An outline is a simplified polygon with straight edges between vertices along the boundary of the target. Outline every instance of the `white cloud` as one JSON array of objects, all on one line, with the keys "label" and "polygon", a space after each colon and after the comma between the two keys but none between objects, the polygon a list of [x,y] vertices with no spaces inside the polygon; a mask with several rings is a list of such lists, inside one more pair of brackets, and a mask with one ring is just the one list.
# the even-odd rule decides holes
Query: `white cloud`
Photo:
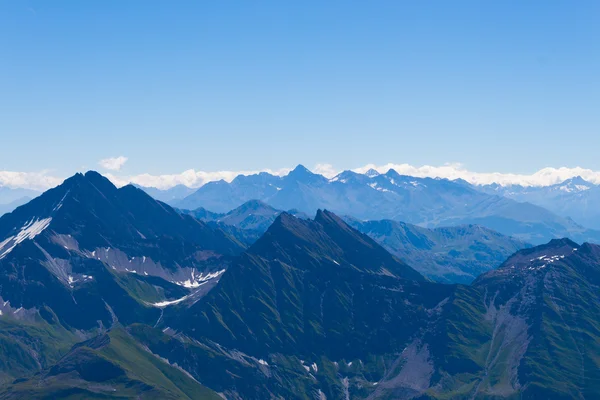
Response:
[{"label": "white cloud", "polygon": [[340,172],[340,171],[334,168],[333,165],[325,163],[320,163],[322,164],[318,164],[313,168],[312,172],[323,175],[324,176],[328,178],[332,178]]},{"label": "white cloud", "polygon": [[63,179],[48,175],[50,171],[30,172],[0,171],[0,187],[21,188],[41,191],[58,185],[62,183]]},{"label": "white cloud", "polygon": [[120,157],[115,157],[103,159],[98,162],[98,163],[102,168],[113,171],[119,171],[127,161],[128,159],[129,158],[122,156],[118,156]]}]

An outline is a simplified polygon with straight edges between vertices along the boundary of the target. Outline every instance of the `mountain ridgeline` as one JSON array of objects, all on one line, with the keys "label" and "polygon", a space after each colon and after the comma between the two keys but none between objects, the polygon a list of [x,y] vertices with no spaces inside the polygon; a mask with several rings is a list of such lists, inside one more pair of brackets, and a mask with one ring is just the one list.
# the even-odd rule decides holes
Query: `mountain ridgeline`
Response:
[{"label": "mountain ridgeline", "polygon": [[[466,225],[429,229],[410,224],[388,220],[374,221],[361,221],[346,215],[343,219],[354,228],[370,236],[390,252],[406,262],[424,275],[434,280],[449,283],[469,283],[482,273],[497,267],[508,257],[516,251],[531,245],[516,239],[477,225]],[[260,238],[282,212],[260,201],[252,200],[227,213],[214,213],[202,208],[184,212],[223,230],[235,237],[241,242],[250,245]],[[303,219],[308,219],[308,215],[292,210],[287,213]]]},{"label": "mountain ridgeline", "polygon": [[596,229],[600,229],[600,208],[596,206],[600,203],[600,186],[586,181],[580,177],[574,177],[558,184],[540,187],[526,187],[519,185],[502,186],[494,184],[477,187],[480,190],[493,195],[499,195],[522,202],[529,202],[545,208],[559,215],[572,218],[578,223]]},{"label": "mountain ridgeline", "polygon": [[557,215],[538,205],[517,201],[461,180],[452,181],[445,179],[419,178],[401,175],[392,169],[382,175],[374,171],[365,175],[346,170],[330,180],[313,172],[300,165],[283,178],[265,173],[247,176],[240,175],[230,183],[223,181],[209,182],[190,195],[180,200],[174,200],[170,203],[177,208],[192,210],[202,208],[218,213],[224,213],[240,206],[249,200],[259,200],[279,210],[297,210],[308,215],[314,215],[317,209],[328,209],[340,215],[348,215],[361,220],[379,220],[386,219],[405,222],[430,228],[449,226],[477,224],[532,244],[541,244],[555,238],[568,237],[578,241],[600,242],[600,231],[586,228],[567,217]]},{"label": "mountain ridgeline", "polygon": [[[525,248],[492,231],[476,226],[428,230],[391,221],[359,221],[318,208],[314,218],[266,208],[258,202],[222,215],[199,210],[208,223],[176,210],[131,185],[118,189],[97,173],[79,174],[0,219],[0,347],[0,399],[42,398],[163,399],[510,399],[591,399],[600,397],[600,246],[558,238],[539,246]],[[444,260],[461,258],[445,246],[461,254],[467,253],[496,258],[513,245],[516,251],[496,268],[480,274],[471,285],[437,283],[415,270],[410,262],[441,266]],[[257,239],[244,243],[222,228],[264,232]],[[414,259],[386,251],[408,242]],[[427,252],[439,254],[435,258],[427,260]]]}]

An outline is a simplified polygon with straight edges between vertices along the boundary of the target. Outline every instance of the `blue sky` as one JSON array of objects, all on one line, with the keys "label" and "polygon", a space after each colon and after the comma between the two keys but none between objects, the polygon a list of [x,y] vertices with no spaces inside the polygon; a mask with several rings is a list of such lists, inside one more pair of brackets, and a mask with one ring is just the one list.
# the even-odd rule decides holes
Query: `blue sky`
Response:
[{"label": "blue sky", "polygon": [[530,173],[544,167],[579,166],[600,171],[600,111],[600,1],[536,1],[510,1],[240,2],[228,1],[0,1],[0,171],[39,171],[47,168],[60,177],[85,169],[98,168],[100,158],[127,156],[122,174],[170,174],[193,168],[205,171],[271,169],[328,162],[341,170],[369,164],[399,163],[438,165],[458,161],[473,171]]}]

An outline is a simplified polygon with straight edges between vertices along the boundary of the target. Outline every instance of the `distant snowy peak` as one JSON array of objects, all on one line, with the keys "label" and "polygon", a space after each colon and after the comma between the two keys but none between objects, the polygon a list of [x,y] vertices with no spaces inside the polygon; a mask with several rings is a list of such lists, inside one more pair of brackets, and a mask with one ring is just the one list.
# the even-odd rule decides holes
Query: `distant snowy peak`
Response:
[{"label": "distant snowy peak", "polygon": [[567,180],[558,185],[553,186],[557,189],[569,193],[573,193],[586,191],[591,189],[597,185],[595,185],[586,181],[580,177],[576,177]]},{"label": "distant snowy peak", "polygon": [[372,178],[377,176],[381,174],[376,170],[371,168],[372,169],[367,170],[364,174],[365,175],[368,177]]}]

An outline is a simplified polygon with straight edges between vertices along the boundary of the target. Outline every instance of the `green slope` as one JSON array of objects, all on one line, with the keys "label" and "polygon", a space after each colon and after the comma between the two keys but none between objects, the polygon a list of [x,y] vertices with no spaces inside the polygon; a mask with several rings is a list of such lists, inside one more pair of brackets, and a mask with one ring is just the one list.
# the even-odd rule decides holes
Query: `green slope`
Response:
[{"label": "green slope", "polygon": [[76,336],[65,329],[59,324],[52,320],[53,315],[46,310],[42,310],[52,323],[46,321],[36,314],[23,319],[18,319],[8,315],[0,315],[0,385],[10,382],[16,378],[33,374],[52,364],[65,354],[77,340]]},{"label": "green slope", "polygon": [[115,328],[108,333],[74,346],[71,351],[52,367],[28,380],[21,380],[7,386],[0,395],[0,399],[108,399],[221,399],[216,393],[203,386],[184,372],[151,353],[140,345],[123,328]]}]

